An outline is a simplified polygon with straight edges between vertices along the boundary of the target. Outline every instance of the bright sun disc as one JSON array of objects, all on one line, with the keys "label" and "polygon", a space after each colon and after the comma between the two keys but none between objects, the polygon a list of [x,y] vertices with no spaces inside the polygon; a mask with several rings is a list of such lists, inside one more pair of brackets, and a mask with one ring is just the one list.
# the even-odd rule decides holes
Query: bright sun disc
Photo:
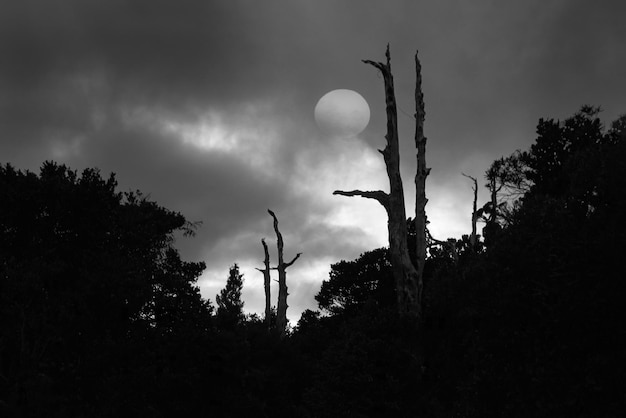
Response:
[{"label": "bright sun disc", "polygon": [[368,103],[360,94],[352,90],[344,89],[338,89],[330,92],[321,97],[315,107],[314,115],[316,122],[322,131],[332,136],[341,137],[351,137],[360,133],[367,127],[370,117],[370,109]]}]

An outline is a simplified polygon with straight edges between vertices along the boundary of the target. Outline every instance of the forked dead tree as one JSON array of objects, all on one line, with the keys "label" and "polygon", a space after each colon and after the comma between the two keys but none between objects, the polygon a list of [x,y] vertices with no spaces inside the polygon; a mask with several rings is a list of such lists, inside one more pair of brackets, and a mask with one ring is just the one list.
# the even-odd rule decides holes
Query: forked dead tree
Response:
[{"label": "forked dead tree", "polygon": [[269,251],[265,239],[260,239],[264,249],[264,264],[265,268],[261,269],[257,268],[257,270],[263,273],[264,277],[265,303],[265,323],[269,331],[271,327],[271,297],[270,284],[271,284]]},{"label": "forked dead tree", "polygon": [[407,242],[406,214],[403,187],[400,172],[399,142],[397,118],[397,109],[392,72],[391,71],[389,46],[387,46],[386,55],[386,63],[364,60],[363,62],[373,66],[381,72],[384,80],[387,121],[386,148],[378,151],[383,155],[390,184],[390,192],[352,190],[354,191],[343,191],[337,190],[332,194],[347,196],[357,196],[377,200],[386,210],[388,217],[389,248],[396,291],[399,314],[415,315],[419,318],[421,314],[421,301],[418,283],[421,279],[410,259]]},{"label": "forked dead tree", "polygon": [[274,212],[268,209],[268,213],[272,216],[274,223],[273,223],[275,232],[277,236],[278,260],[278,266],[274,269],[278,270],[279,280],[279,290],[277,308],[277,319],[276,326],[281,336],[285,334],[287,323],[287,318],[286,314],[288,306],[287,303],[288,289],[286,283],[286,269],[293,264],[300,257],[302,253],[298,253],[291,262],[285,263],[283,254],[284,244],[283,238],[278,228],[278,220]]}]

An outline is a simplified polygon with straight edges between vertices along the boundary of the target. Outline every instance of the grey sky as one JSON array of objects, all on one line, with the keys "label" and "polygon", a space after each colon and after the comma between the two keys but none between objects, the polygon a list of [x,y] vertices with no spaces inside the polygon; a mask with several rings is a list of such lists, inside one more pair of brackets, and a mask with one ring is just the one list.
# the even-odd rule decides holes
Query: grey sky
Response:
[{"label": "grey sky", "polygon": [[[186,259],[206,261],[208,268],[200,283],[204,296],[212,299],[225,282],[230,264],[237,261],[244,270],[246,310],[261,312],[263,304],[261,266],[261,237],[275,242],[268,207],[278,214],[289,260],[297,251],[305,254],[289,269],[290,317],[294,323],[303,309],[314,306],[313,298],[332,263],[385,244],[385,215],[375,202],[331,196],[334,188],[387,188],[383,164],[375,150],[384,146],[385,121],[382,80],[373,68],[360,63],[361,59],[383,60],[386,42],[390,43],[400,117],[403,171],[408,214],[412,217],[415,161],[413,137],[414,52],[418,49],[423,68],[429,167],[427,210],[433,233],[440,238],[468,233],[472,188],[461,172],[481,178],[492,160],[532,144],[538,117],[566,118],[585,103],[603,106],[607,123],[626,111],[625,3],[618,1],[471,1],[266,1],[78,1],[0,1],[0,161],[36,171],[44,160],[53,159],[77,169],[98,166],[104,173],[115,172],[123,189],[140,189],[161,204],[203,224],[196,238],[177,241]],[[356,90],[368,100],[372,115],[369,127],[357,138],[335,141],[316,129],[312,108],[321,96],[337,87]]]}]

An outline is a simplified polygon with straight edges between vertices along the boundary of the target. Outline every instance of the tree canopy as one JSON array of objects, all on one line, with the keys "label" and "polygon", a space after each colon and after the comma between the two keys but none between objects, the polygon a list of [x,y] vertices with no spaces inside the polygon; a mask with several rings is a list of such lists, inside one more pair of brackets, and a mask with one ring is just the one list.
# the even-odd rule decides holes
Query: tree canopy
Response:
[{"label": "tree canopy", "polygon": [[[356,260],[336,262],[315,297],[319,310],[306,310],[295,328],[279,339],[257,315],[243,316],[243,278],[236,263],[230,268],[224,289],[216,297],[217,309],[201,297],[196,283],[205,263],[183,261],[175,247],[174,232],[193,235],[194,227],[183,215],[164,208],[137,192],[119,193],[114,174],[104,179],[95,168],[78,173],[53,162],[45,162],[38,174],[0,164],[0,416],[190,416],[209,413],[215,416],[467,416],[619,416],[625,408],[626,367],[620,319],[624,313],[625,283],[620,274],[622,249],[626,238],[626,115],[604,127],[597,107],[585,106],[566,120],[540,119],[532,146],[496,160],[485,173],[490,197],[483,207],[484,239],[472,244],[470,235],[439,241],[431,237],[424,272],[423,321],[399,314],[388,248],[363,252]],[[410,218],[406,224],[410,244],[415,245],[415,225]]]},{"label": "tree canopy", "polygon": [[[208,301],[203,301],[195,282],[204,268],[204,262],[183,262],[173,246],[175,230],[193,235],[193,228],[181,214],[170,211],[146,199],[138,192],[118,193],[114,174],[104,180],[96,169],[86,169],[80,175],[63,165],[45,162],[38,174],[17,170],[8,164],[0,167],[0,275],[1,367],[3,392],[17,404],[36,405],[42,397],[51,402],[58,396],[57,391],[75,390],[78,398],[93,396],[104,382],[111,383],[125,373],[130,347],[178,335],[190,336],[208,331],[212,309]],[[101,375],[102,379],[72,380],[70,376],[92,376]]]}]

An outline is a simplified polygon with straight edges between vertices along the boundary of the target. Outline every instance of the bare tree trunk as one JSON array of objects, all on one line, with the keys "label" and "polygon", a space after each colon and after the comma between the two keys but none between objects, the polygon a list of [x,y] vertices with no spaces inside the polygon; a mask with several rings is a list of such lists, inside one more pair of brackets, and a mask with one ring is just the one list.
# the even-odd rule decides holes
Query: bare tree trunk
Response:
[{"label": "bare tree trunk", "polygon": [[283,254],[284,244],[282,235],[278,228],[278,220],[274,212],[268,209],[268,212],[272,217],[274,221],[274,229],[277,236],[278,258],[278,266],[275,268],[278,270],[279,278],[279,291],[277,309],[277,319],[276,326],[281,336],[285,334],[287,323],[287,318],[286,314],[288,306],[287,303],[288,289],[286,283],[286,269],[290,266],[300,257],[302,253],[298,253],[291,262],[285,264]]},{"label": "bare tree trunk", "polygon": [[491,195],[491,206],[492,212],[488,221],[491,225],[495,225],[497,222],[498,201],[497,198],[498,189],[496,183],[496,178],[494,177],[490,179],[490,185],[489,187]]},{"label": "bare tree trunk", "polygon": [[470,243],[472,251],[476,251],[477,239],[477,223],[478,219],[477,204],[477,197],[478,192],[477,179],[471,176],[462,173],[462,175],[472,180],[474,185],[472,186],[474,195],[473,199],[472,222],[472,232],[470,236]]},{"label": "bare tree trunk", "polygon": [[425,209],[428,200],[425,193],[426,185],[426,179],[430,172],[430,168],[426,168],[426,146],[427,140],[424,133],[425,109],[422,88],[421,65],[416,51],[415,57],[416,75],[415,102],[416,106],[415,120],[416,118],[415,143],[417,150],[417,169],[415,179],[416,188],[415,219],[417,263],[417,295],[419,306],[421,306],[423,287],[423,276],[427,250],[427,219]]},{"label": "bare tree trunk", "polygon": [[262,244],[264,249],[264,254],[265,256],[264,261],[265,269],[256,269],[264,274],[265,304],[265,319],[266,325],[269,331],[271,327],[271,294],[270,285],[271,281],[270,272],[270,264],[269,251],[265,239],[261,239]]},{"label": "bare tree trunk", "polygon": [[387,121],[386,147],[380,152],[383,156],[390,184],[390,190],[388,194],[382,191],[336,191],[332,194],[347,196],[359,196],[376,200],[387,210],[388,220],[389,248],[393,275],[395,283],[399,313],[420,316],[421,312],[421,303],[418,288],[418,274],[410,259],[407,242],[406,214],[403,187],[400,173],[399,144],[397,120],[397,109],[394,90],[393,77],[391,71],[389,46],[387,46],[386,55],[386,63],[364,60],[363,62],[373,66],[381,71],[384,80]]}]

